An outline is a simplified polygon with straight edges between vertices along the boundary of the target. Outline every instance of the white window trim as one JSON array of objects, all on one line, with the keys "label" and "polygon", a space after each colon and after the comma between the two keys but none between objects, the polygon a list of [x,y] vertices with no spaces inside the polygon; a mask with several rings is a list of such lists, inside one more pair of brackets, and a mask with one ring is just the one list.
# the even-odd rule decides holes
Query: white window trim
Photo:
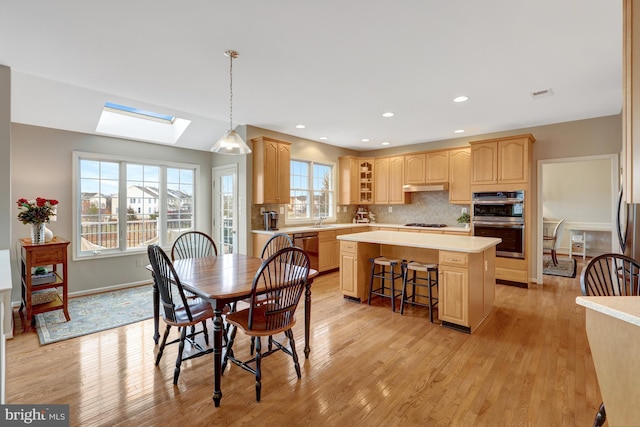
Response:
[{"label": "white window trim", "polygon": [[[316,163],[323,165],[331,166],[332,174],[332,190],[334,195],[333,200],[333,209],[334,216],[330,217],[323,221],[323,223],[336,223],[337,221],[338,196],[337,191],[338,191],[337,177],[337,164],[334,162],[302,157],[295,157],[291,156],[290,161],[294,161],[309,162],[313,164]],[[286,225],[298,225],[307,224],[315,222],[318,219],[312,218],[289,219],[286,214],[286,208],[285,211],[285,215],[280,215],[280,220]],[[311,190],[312,194],[313,190]]]},{"label": "white window trim", "polygon": [[[102,253],[92,254],[80,252],[81,238],[78,225],[81,215],[80,192],[81,188],[79,165],[80,159],[102,161],[121,162],[172,168],[194,169],[193,196],[193,226],[197,228],[197,210],[198,202],[197,191],[200,179],[200,165],[196,164],[175,162],[134,157],[78,151],[73,151],[72,174],[73,190],[72,199],[73,203],[72,216],[72,261],[79,261],[135,255],[146,253],[147,248],[132,248],[122,249],[124,236],[120,232],[120,248]],[[119,197],[119,212],[122,212],[123,204],[125,213],[128,197]],[[165,206],[165,197],[162,190],[159,195],[158,206]],[[166,186],[166,171],[162,171],[160,178],[160,186]],[[158,220],[166,221],[164,209],[159,212]],[[120,168],[120,186],[127,172]],[[164,250],[170,250],[166,243],[161,241]]]}]

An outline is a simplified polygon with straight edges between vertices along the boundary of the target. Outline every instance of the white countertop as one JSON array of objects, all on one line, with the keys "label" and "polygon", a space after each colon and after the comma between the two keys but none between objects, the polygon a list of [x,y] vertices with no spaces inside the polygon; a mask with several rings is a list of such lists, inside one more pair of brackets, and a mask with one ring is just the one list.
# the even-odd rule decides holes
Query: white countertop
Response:
[{"label": "white countertop", "polygon": [[640,326],[640,297],[636,296],[579,296],[575,298],[577,304],[637,326]]},{"label": "white countertop", "polygon": [[385,244],[389,245],[452,251],[471,253],[477,253],[482,252],[487,249],[500,243],[502,239],[496,238],[442,234],[420,233],[397,231],[399,232],[393,232],[378,230],[337,236],[337,239],[341,240],[368,243]]},{"label": "white countertop", "polygon": [[267,234],[284,233],[288,234],[292,233],[309,232],[316,232],[343,229],[348,228],[373,227],[406,229],[407,230],[425,230],[449,232],[454,232],[467,233],[471,231],[463,226],[433,227],[409,227],[402,224],[376,223],[333,223],[329,224],[325,224],[321,229],[312,225],[308,225],[292,227],[283,227],[276,230],[251,230],[252,233],[261,234]]}]

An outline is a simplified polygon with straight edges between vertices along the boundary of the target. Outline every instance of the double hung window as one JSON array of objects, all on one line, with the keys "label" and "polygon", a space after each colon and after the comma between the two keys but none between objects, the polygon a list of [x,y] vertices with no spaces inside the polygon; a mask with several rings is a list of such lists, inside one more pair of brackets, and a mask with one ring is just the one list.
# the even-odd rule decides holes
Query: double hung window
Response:
[{"label": "double hung window", "polygon": [[334,165],[304,160],[292,159],[290,163],[290,202],[287,213],[287,221],[292,222],[316,219],[322,217],[332,220],[335,216]]}]

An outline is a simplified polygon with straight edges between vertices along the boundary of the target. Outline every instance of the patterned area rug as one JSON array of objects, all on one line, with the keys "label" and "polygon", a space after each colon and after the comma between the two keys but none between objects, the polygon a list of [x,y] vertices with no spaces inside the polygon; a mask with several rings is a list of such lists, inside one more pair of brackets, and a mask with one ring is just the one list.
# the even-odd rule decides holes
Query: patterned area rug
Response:
[{"label": "patterned area rug", "polygon": [[153,315],[152,288],[151,284],[137,287],[107,292],[69,299],[68,307],[71,320],[67,322],[61,309],[35,315],[36,322],[36,329],[41,345],[48,344],[117,327],[151,318]]},{"label": "patterned area rug", "polygon": [[558,257],[558,265],[554,266],[550,255],[543,255],[543,274],[573,278],[576,277],[576,260],[572,258],[568,258]]}]

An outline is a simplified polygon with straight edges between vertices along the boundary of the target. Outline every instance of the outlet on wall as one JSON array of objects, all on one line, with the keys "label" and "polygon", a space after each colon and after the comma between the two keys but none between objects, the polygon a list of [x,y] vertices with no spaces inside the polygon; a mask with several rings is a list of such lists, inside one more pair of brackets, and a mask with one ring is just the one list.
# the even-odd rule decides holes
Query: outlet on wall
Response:
[{"label": "outlet on wall", "polygon": [[265,209],[264,207],[260,207],[260,214],[264,214],[265,213]]},{"label": "outlet on wall", "polygon": [[285,208],[281,206],[279,209],[279,213],[282,215],[286,214],[285,213]]},{"label": "outlet on wall", "polygon": [[388,207],[388,212],[391,213],[392,213],[393,209],[393,207],[391,206]]},{"label": "outlet on wall", "polygon": [[462,208],[462,212],[460,213],[464,214],[468,213],[468,208],[464,207]]}]

